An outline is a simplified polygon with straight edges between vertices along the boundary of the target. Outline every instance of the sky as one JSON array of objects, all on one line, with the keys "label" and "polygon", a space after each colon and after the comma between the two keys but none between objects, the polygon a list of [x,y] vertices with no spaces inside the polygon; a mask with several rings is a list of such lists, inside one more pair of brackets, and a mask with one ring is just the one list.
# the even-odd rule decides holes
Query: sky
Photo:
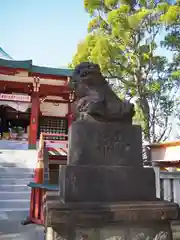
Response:
[{"label": "sky", "polygon": [[57,67],[66,67],[71,61],[72,57],[76,52],[77,44],[86,36],[89,17],[83,8],[83,0],[72,0],[68,1],[64,0],[0,0],[0,45],[14,60],[25,60],[32,59],[34,65]]},{"label": "sky", "polygon": [[[89,21],[89,17],[84,8],[83,0],[68,0],[70,1],[62,0],[0,0],[0,47],[4,49],[14,60],[27,60],[32,59],[34,65],[57,67],[67,67],[76,51],[77,45],[81,40],[83,40],[87,33],[87,26]],[[160,48],[156,51],[158,55],[165,55],[170,58],[171,54]]]},{"label": "sky", "polygon": [[[56,67],[67,67],[76,51],[77,45],[81,40],[83,40],[87,33],[87,27],[89,20],[88,14],[84,11],[83,4],[83,0],[68,0],[70,1],[62,0],[0,0],[0,47],[4,49],[14,60],[27,60],[32,59],[34,65]],[[168,56],[166,57],[171,58],[171,54],[163,49],[158,49],[158,54]],[[162,40],[160,36],[159,41]]]}]

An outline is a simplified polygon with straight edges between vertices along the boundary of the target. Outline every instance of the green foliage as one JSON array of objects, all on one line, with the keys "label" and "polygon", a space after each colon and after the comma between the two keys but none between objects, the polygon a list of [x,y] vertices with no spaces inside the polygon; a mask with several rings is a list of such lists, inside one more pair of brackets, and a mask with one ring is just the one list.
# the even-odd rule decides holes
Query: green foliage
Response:
[{"label": "green foliage", "polygon": [[[176,95],[180,71],[178,67],[180,58],[179,53],[179,24],[179,3],[170,6],[166,1],[148,1],[140,0],[138,7],[135,1],[125,0],[84,0],[84,7],[91,17],[88,27],[88,34],[84,41],[78,45],[77,52],[73,58],[71,65],[72,67],[83,61],[92,61],[99,64],[103,73],[110,82],[113,83],[113,87],[120,95],[135,99],[136,112],[135,121],[141,123],[146,140],[156,142],[161,141],[166,139],[171,129],[171,118],[177,114],[174,110],[178,105]],[[160,36],[162,28],[166,28],[167,33],[160,45],[174,51],[173,62],[170,63],[167,58],[157,55],[158,44],[157,37]]]},{"label": "green foliage", "polygon": [[167,34],[161,44],[173,53],[173,60],[170,64],[171,74],[171,79],[175,81],[179,87],[180,73],[180,1],[177,1],[177,3],[175,6],[171,6],[168,10],[165,15],[166,26]]},{"label": "green foliage", "polygon": [[162,15],[160,19],[162,22],[168,25],[172,23],[172,22],[176,22],[179,19],[180,15],[180,5],[179,7],[177,3],[177,5],[169,6],[170,7],[166,6],[169,4],[166,4],[165,10],[165,14]]}]

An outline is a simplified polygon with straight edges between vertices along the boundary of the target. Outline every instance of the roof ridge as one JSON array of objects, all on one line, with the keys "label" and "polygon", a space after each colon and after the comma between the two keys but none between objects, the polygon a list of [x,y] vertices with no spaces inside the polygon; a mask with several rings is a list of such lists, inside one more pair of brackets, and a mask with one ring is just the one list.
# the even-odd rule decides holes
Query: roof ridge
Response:
[{"label": "roof ridge", "polygon": [[4,51],[2,47],[0,47],[0,53],[4,53],[2,54],[7,58],[5,59],[12,60],[14,59],[8,54]]}]

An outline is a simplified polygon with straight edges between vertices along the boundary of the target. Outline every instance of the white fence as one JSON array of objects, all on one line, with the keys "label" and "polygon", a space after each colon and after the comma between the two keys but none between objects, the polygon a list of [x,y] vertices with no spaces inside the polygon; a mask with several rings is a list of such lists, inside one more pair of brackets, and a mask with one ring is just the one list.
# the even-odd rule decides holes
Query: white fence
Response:
[{"label": "white fence", "polygon": [[161,200],[165,200],[177,203],[180,207],[180,172],[176,171],[177,172],[171,172],[159,171],[159,169],[155,168],[156,178],[156,193],[157,197],[163,199]]}]

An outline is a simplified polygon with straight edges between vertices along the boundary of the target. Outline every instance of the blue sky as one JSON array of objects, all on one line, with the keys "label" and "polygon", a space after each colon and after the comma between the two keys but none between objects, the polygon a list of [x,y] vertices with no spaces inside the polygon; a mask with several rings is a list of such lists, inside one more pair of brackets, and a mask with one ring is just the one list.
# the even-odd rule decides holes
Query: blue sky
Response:
[{"label": "blue sky", "polygon": [[[70,63],[73,55],[76,51],[76,48],[79,41],[84,39],[87,32],[87,28],[89,17],[83,8],[83,0],[71,0],[67,1],[63,0],[0,0],[0,28],[1,32],[0,37],[0,46],[12,57],[17,60],[23,60],[32,59],[34,64],[43,66],[62,67],[67,67],[68,63]],[[170,57],[172,55],[163,49],[158,49],[157,53],[163,55]]]},{"label": "blue sky", "polygon": [[34,64],[56,67],[62,67],[67,66],[76,50],[78,42],[84,38],[87,32],[88,15],[83,8],[83,0],[72,0],[68,1],[60,0],[0,0],[0,46],[10,55],[15,59],[22,60],[32,59]]}]

